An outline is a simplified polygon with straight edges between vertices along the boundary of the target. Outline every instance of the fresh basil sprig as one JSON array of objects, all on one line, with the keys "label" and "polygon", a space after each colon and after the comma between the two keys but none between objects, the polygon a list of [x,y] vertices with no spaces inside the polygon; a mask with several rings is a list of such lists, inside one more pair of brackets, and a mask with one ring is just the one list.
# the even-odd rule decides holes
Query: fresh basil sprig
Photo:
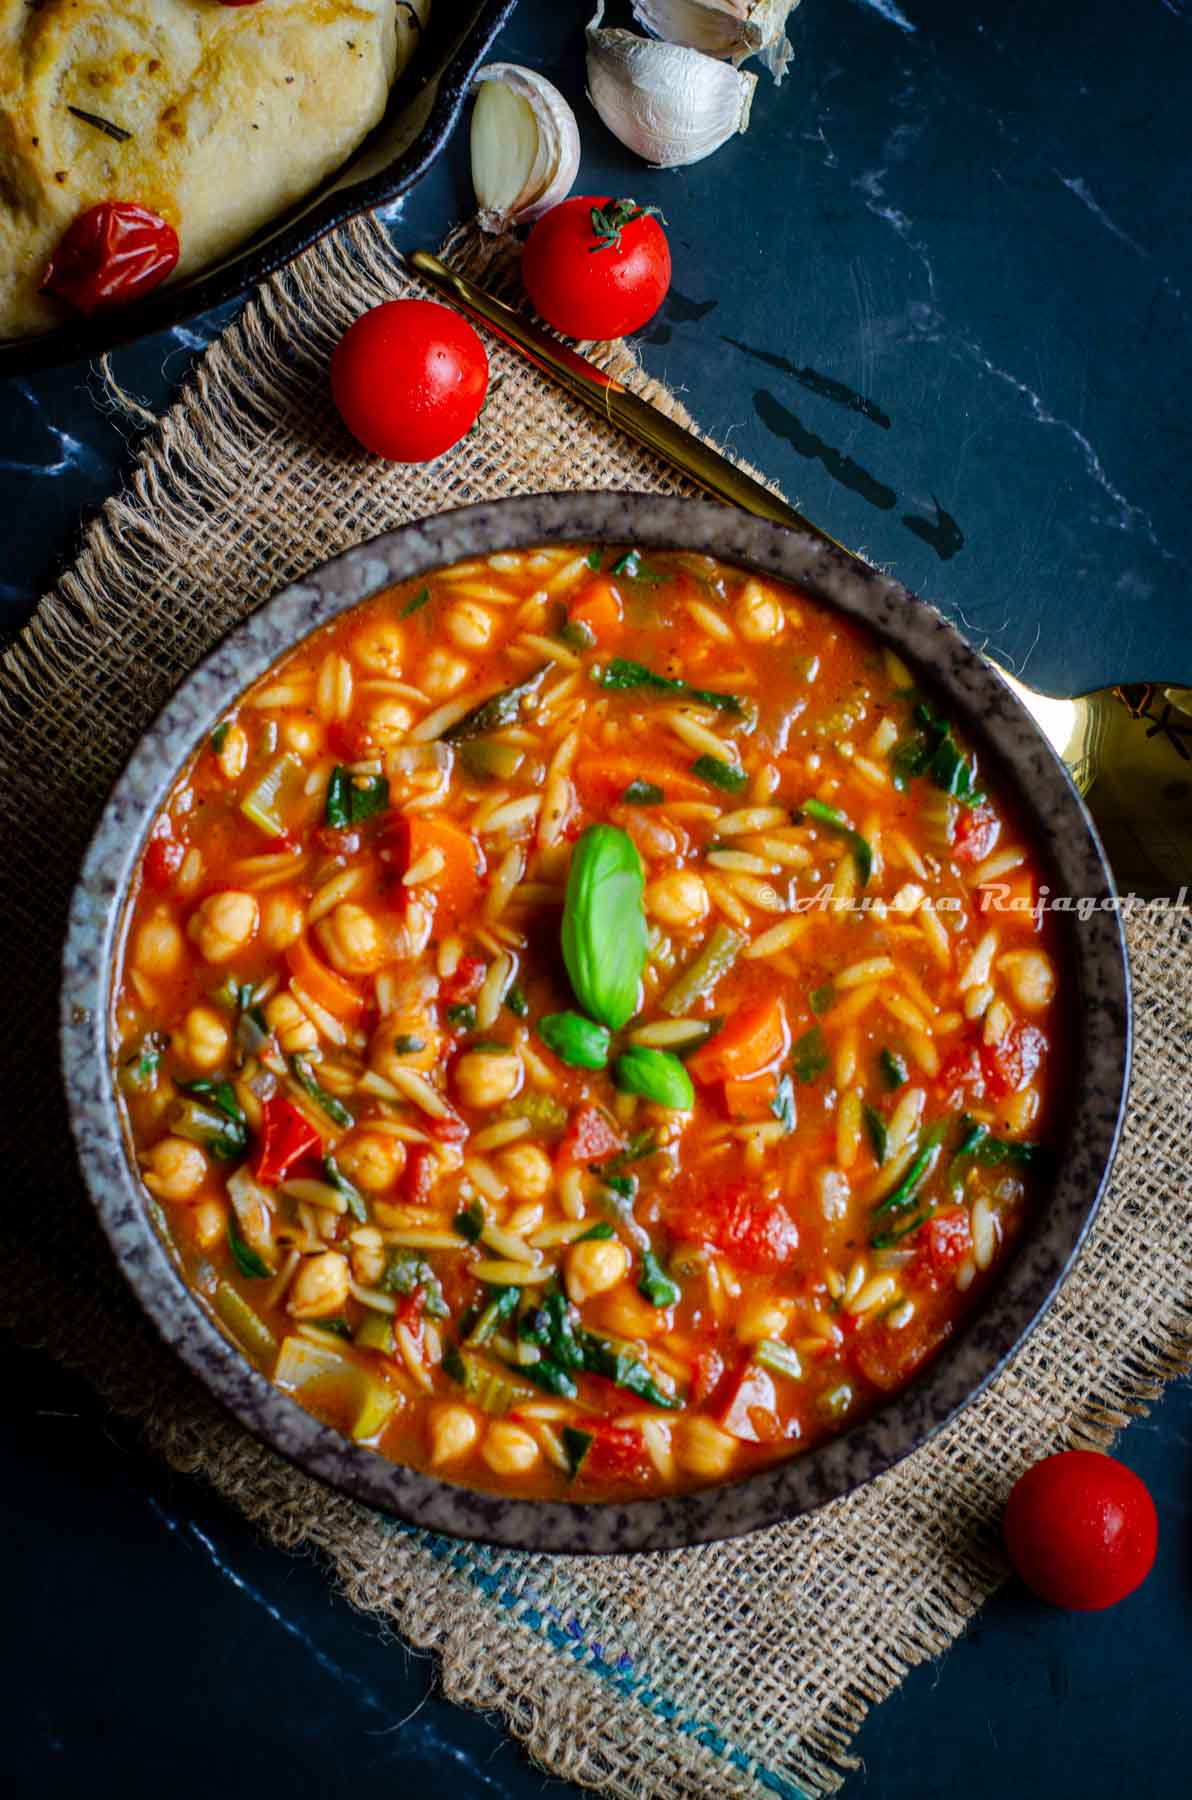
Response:
[{"label": "fresh basil sprig", "polygon": [[647,952],[647,931],[643,905],[644,875],[638,851],[626,831],[600,823],[586,829],[575,843],[566,890],[562,928],[562,953],[574,994],[589,1017],[613,1031],[622,1028],[637,1008],[640,982]]}]

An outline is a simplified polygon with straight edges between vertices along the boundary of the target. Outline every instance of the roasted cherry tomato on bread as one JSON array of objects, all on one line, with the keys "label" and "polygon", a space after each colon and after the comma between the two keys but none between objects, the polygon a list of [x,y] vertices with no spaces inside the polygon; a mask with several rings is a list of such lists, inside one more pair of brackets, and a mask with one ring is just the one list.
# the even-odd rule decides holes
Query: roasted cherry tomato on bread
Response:
[{"label": "roasted cherry tomato on bread", "polygon": [[1069,1610],[1092,1611],[1111,1607],[1134,1591],[1150,1572],[1157,1550],[1158,1527],[1156,1511],[1148,1490],[1137,1475],[1109,1455],[1087,1451],[1068,1451],[1049,1456],[1026,1471],[1015,1485],[1004,1513],[1003,1534],[1010,1558],[1023,1581],[1045,1600]]},{"label": "roasted cherry tomato on bread", "polygon": [[641,329],[658,309],[670,286],[671,262],[667,240],[653,208],[639,208],[635,201],[581,196],[568,199],[552,209],[534,225],[523,252],[522,275],[529,298],[543,318],[564,335],[579,339],[609,340]]},{"label": "roasted cherry tomato on bread", "polygon": [[466,320],[446,306],[423,300],[396,300],[367,311],[350,326],[334,352],[330,372],[333,397],[346,427],[367,450],[396,462],[421,462],[440,456],[472,428],[486,399],[489,362],[482,342]]},{"label": "roasted cherry tomato on bread", "polygon": [[132,202],[106,201],[85,210],[74,219],[54,251],[41,282],[41,291],[63,302],[85,316],[112,305],[130,302],[152,291],[169,276],[178,263],[180,251],[178,235],[172,225],[148,209]]}]

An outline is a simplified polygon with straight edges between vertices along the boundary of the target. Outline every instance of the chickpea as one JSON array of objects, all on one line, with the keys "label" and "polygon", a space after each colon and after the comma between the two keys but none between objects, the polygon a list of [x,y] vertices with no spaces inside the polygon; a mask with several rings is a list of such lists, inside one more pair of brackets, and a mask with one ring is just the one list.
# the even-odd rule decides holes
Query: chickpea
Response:
[{"label": "chickpea", "polygon": [[424,659],[417,673],[418,685],[430,698],[440,700],[448,698],[466,683],[471,674],[471,665],[444,647],[438,647],[431,650]]},{"label": "chickpea", "polygon": [[522,1085],[523,1071],[520,1059],[514,1052],[490,1052],[474,1051],[463,1055],[455,1065],[455,1083],[460,1100],[467,1105],[479,1108],[495,1106],[516,1094]]},{"label": "chickpea", "polygon": [[223,739],[217,759],[221,773],[226,781],[234,782],[242,775],[247,764],[248,750],[248,738],[243,728],[238,723],[229,726]]},{"label": "chickpea", "polygon": [[432,1466],[457,1459],[469,1450],[475,1443],[479,1434],[479,1424],[474,1412],[461,1405],[446,1404],[433,1407],[427,1420],[430,1439],[430,1462]]},{"label": "chickpea", "polygon": [[403,1142],[386,1134],[364,1130],[355,1132],[336,1147],[336,1162],[340,1169],[354,1184],[370,1193],[382,1192],[393,1186],[405,1165],[407,1152]]},{"label": "chickpea", "polygon": [[382,1279],[386,1261],[385,1247],[380,1230],[374,1227],[363,1227],[353,1232],[350,1242],[350,1254],[352,1273],[356,1282],[365,1287],[375,1287]]},{"label": "chickpea", "polygon": [[696,1415],[680,1421],[676,1433],[677,1440],[676,1449],[678,1464],[686,1472],[709,1479],[726,1474],[735,1459],[738,1442],[707,1417]]},{"label": "chickpea", "polygon": [[332,965],[343,974],[355,975],[373,973],[388,957],[375,918],[356,902],[344,901],[314,927],[320,943]]},{"label": "chickpea", "polygon": [[263,1009],[269,1030],[276,1034],[281,1049],[287,1054],[299,1054],[316,1046],[318,1042],[318,1031],[291,993],[285,992],[272,996]]},{"label": "chickpea", "polygon": [[354,635],[351,645],[351,652],[356,661],[372,675],[395,677],[401,674],[403,642],[402,628],[395,620],[380,618],[368,623]]},{"label": "chickpea", "polygon": [[784,615],[777,597],[754,578],[746,582],[735,608],[735,618],[738,629],[747,642],[756,644],[766,642],[781,635],[785,624]]},{"label": "chickpea", "polygon": [[513,1475],[527,1472],[539,1459],[540,1452],[537,1440],[526,1430],[518,1425],[498,1419],[489,1426],[481,1451],[483,1459],[494,1473],[502,1475]]},{"label": "chickpea", "polygon": [[534,1145],[515,1145],[499,1153],[495,1160],[498,1172],[509,1188],[515,1200],[526,1202],[541,1200],[549,1192],[553,1183],[553,1167],[550,1160],[542,1149]]},{"label": "chickpea", "polygon": [[172,974],[181,961],[185,948],[183,937],[169,910],[163,907],[158,909],[141,924],[134,940],[132,958],[134,966],[145,975],[161,977]]},{"label": "chickpea", "polygon": [[185,1139],[171,1136],[159,1140],[147,1154],[143,1176],[145,1186],[160,1199],[175,1202],[189,1201],[199,1193],[206,1179],[208,1161],[199,1146]]},{"label": "chickpea", "polygon": [[679,870],[663,876],[653,882],[646,888],[644,898],[647,911],[666,927],[674,929],[692,929],[705,918],[709,910],[709,900],[703,880],[693,871]]},{"label": "chickpea", "polygon": [[365,726],[369,739],[378,746],[395,746],[401,743],[409,732],[413,719],[413,714],[409,706],[401,700],[391,697],[377,700],[370,707],[365,717]]},{"label": "chickpea", "polygon": [[630,1283],[623,1283],[597,1300],[595,1310],[595,1322],[601,1330],[622,1338],[647,1340],[659,1336],[669,1328],[671,1316],[668,1311],[654,1308]]},{"label": "chickpea", "polygon": [[260,934],[263,942],[270,950],[281,951],[296,941],[302,932],[304,923],[304,910],[297,898],[289,893],[274,891],[262,898],[260,916]]},{"label": "chickpea", "polygon": [[426,1072],[434,1068],[438,1062],[442,1035],[423,1015],[390,1015],[382,1021],[373,1035],[370,1045],[370,1062],[376,1072],[390,1079],[394,1068]]},{"label": "chickpea", "polygon": [[210,1250],[224,1239],[227,1226],[227,1207],[222,1201],[212,1198],[201,1200],[193,1206],[187,1216],[192,1240],[199,1250]]},{"label": "chickpea", "polygon": [[321,752],[325,741],[325,732],[321,723],[314,717],[290,714],[281,721],[280,736],[282,747],[304,758],[313,758]]},{"label": "chickpea", "polygon": [[589,1297],[609,1291],[620,1283],[628,1270],[629,1254],[618,1240],[593,1239],[572,1245],[565,1257],[565,1284],[568,1296],[576,1305],[582,1305]]},{"label": "chickpea", "polygon": [[191,919],[187,928],[205,961],[216,963],[228,961],[244,948],[252,939],[257,929],[259,914],[258,904],[253,894],[232,890],[225,890],[204,900]]},{"label": "chickpea", "polygon": [[455,604],[446,615],[443,622],[446,633],[460,650],[477,651],[485,648],[491,639],[493,631],[493,617],[485,608],[470,600],[463,600]]},{"label": "chickpea", "polygon": [[194,1068],[207,1072],[217,1069],[228,1057],[230,1046],[230,1033],[225,1019],[210,1006],[195,1006],[188,1012],[176,1045],[179,1052]]},{"label": "chickpea", "polygon": [[349,1298],[349,1263],[341,1252],[329,1250],[305,1259],[300,1265],[291,1284],[286,1308],[297,1320],[335,1315],[341,1311]]},{"label": "chickpea", "polygon": [[754,1343],[766,1339],[782,1339],[789,1327],[794,1308],[794,1301],[771,1295],[759,1295],[747,1300],[739,1313],[736,1324],[736,1335],[743,1343]]},{"label": "chickpea", "polygon": [[998,959],[998,970],[1005,976],[1011,992],[1018,1004],[1028,1011],[1038,1011],[1045,1007],[1054,996],[1056,985],[1055,971],[1051,960],[1045,953],[1035,950],[1023,950],[1006,953]]}]

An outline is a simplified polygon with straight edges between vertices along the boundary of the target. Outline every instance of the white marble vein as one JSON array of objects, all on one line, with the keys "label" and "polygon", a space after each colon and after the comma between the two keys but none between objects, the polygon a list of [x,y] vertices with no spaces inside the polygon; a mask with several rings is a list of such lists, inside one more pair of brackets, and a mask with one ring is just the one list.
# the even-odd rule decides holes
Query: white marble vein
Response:
[{"label": "white marble vein", "polygon": [[1078,199],[1098,222],[1116,238],[1144,258],[1149,258],[1149,252],[1117,224],[1097,200],[1082,177],[1067,177],[1054,170],[1062,185]]},{"label": "white marble vein", "polygon": [[906,16],[892,0],[855,0],[855,2],[874,12],[884,20],[908,34],[916,34],[917,28]]}]

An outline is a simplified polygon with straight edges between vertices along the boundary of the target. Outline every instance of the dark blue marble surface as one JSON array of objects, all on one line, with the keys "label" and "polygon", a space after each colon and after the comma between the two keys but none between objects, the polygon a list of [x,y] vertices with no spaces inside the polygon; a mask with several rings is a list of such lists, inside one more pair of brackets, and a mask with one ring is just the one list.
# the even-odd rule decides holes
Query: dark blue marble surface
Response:
[{"label": "dark blue marble surface", "polygon": [[[584,136],[583,190],[631,193],[665,208],[674,251],[675,289],[642,343],[647,368],[683,391],[701,422],[780,480],[810,515],[926,594],[1037,685],[1070,692],[1118,678],[1192,678],[1188,609],[1192,220],[1187,194],[1187,121],[1192,112],[1192,4],[1185,0],[955,6],[943,0],[807,0],[791,22],[798,61],[780,90],[761,77],[750,134],[689,171],[646,171],[604,132],[582,99],[581,8],[524,0],[499,53],[544,67],[575,99]],[[145,1457],[131,1428],[105,1418],[84,1385],[34,1354],[10,1352],[8,1475],[2,1494],[10,1562],[4,1693],[16,1722],[8,1753],[20,1795],[246,1796],[270,1787],[332,1796],[387,1782],[467,1800],[573,1791],[534,1772],[496,1726],[436,1697],[430,1664],[405,1654],[337,1597],[320,1567],[281,1556],[203,1488]],[[1144,1590],[1112,1615],[1082,1619],[1049,1612],[1009,1586],[950,1655],[915,1673],[860,1734],[864,1766],[845,1793],[928,1800],[964,1788],[971,1800],[1013,1791],[1110,1800],[1130,1783],[1154,1792],[1186,1788],[1192,1551],[1192,1389],[1182,1382],[1123,1441],[1122,1455],[1152,1484],[1164,1528],[1160,1566]],[[14,631],[71,553],[84,523],[133,462],[139,431],[110,405],[94,372],[75,367],[0,388],[0,621]],[[116,378],[155,410],[167,402],[229,311],[116,354]],[[464,137],[391,222],[401,244],[433,246],[470,202]]]}]

